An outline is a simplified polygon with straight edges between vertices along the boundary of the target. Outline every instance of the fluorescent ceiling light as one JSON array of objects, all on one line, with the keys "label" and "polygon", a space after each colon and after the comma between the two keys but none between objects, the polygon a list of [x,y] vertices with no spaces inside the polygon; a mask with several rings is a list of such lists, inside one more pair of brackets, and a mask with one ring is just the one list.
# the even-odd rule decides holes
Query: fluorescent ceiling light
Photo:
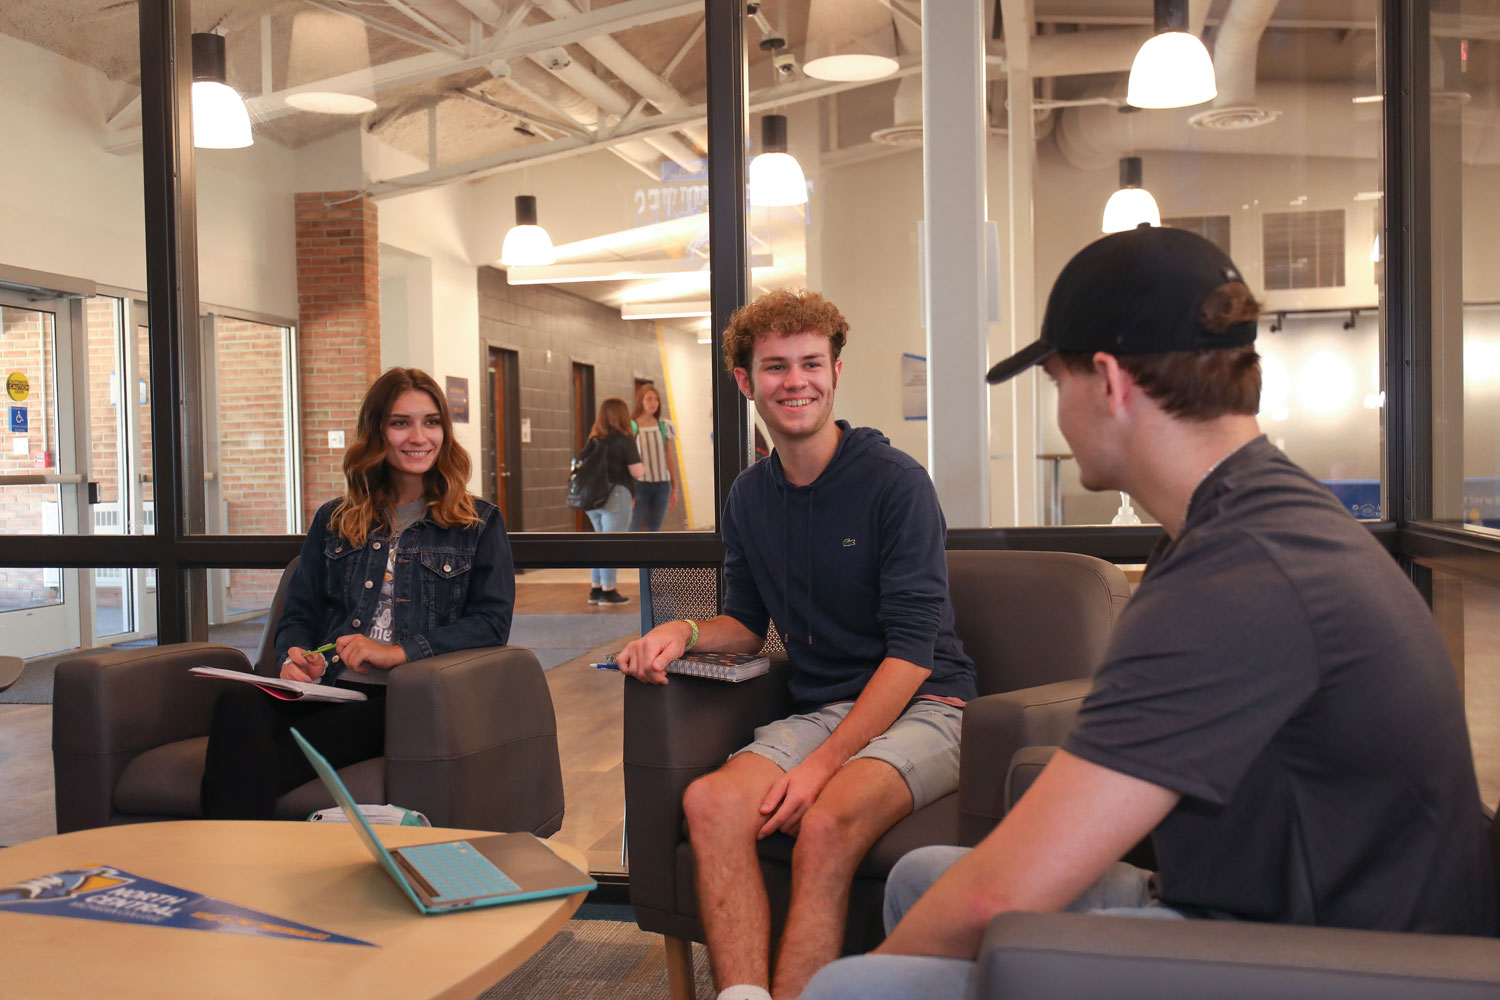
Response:
[{"label": "fluorescent ceiling light", "polygon": [[1212,61],[1201,40],[1187,31],[1187,0],[1155,0],[1155,35],[1144,43],[1135,58],[1130,71],[1126,100],[1130,106],[1155,109],[1185,107],[1207,102],[1218,95]]},{"label": "fluorescent ceiling light", "polygon": [[503,241],[500,264],[508,268],[550,265],[555,259],[553,245],[549,234],[538,223],[535,195],[518,195],[515,199],[516,225],[508,231]]},{"label": "fluorescent ceiling light", "polygon": [[253,141],[248,113],[243,100],[226,82],[225,37],[211,33],[195,33],[191,36],[193,79],[191,98],[193,124],[194,146],[202,148],[241,148],[250,146]]},{"label": "fluorescent ceiling light", "polygon": [[[523,266],[510,269],[507,273],[509,284],[557,284],[604,281],[621,281],[676,276],[701,276],[705,281],[709,274],[707,261],[693,257],[689,258],[628,261],[623,260],[553,264],[546,266]],[[750,263],[752,268],[765,268],[775,266],[771,253],[751,254]]]},{"label": "fluorescent ceiling light", "polygon": [[624,304],[621,308],[621,318],[627,320],[650,320],[711,317],[711,304],[707,301],[682,301],[680,302],[644,302]]}]

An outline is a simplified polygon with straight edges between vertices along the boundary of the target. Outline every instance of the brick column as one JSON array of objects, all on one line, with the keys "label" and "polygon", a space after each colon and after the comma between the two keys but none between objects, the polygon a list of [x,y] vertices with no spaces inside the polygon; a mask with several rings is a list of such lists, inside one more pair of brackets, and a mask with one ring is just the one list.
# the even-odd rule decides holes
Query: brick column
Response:
[{"label": "brick column", "polygon": [[360,399],[380,373],[378,213],[375,202],[356,191],[297,193],[296,197],[296,242],[300,322],[299,341],[304,527],[322,502],[343,493],[342,449],[329,447],[329,431],[344,431],[346,444],[352,444]]}]

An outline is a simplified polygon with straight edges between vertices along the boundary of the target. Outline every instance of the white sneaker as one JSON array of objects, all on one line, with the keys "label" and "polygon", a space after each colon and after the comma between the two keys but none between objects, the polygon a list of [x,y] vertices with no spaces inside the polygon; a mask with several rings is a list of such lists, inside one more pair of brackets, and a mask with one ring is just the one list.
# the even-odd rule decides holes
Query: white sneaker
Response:
[{"label": "white sneaker", "polygon": [[720,991],[717,996],[717,1000],[771,1000],[771,995],[765,988],[750,984],[734,984]]}]

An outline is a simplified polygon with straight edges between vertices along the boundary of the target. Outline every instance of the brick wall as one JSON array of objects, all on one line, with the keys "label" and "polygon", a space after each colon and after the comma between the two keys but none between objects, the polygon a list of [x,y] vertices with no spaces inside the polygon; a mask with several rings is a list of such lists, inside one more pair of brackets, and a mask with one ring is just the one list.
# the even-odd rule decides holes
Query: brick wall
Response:
[{"label": "brick wall", "polygon": [[304,505],[301,525],[305,527],[320,504],[343,493],[342,451],[328,446],[328,431],[343,431],[350,445],[360,402],[366,389],[380,375],[378,213],[374,202],[353,191],[296,194],[296,239],[300,322],[299,357]]},{"label": "brick wall", "polygon": [[[480,268],[478,282],[481,341],[518,352],[521,416],[531,420],[531,442],[521,444],[521,459],[523,527],[530,531],[573,531],[573,511],[563,504],[573,446],[571,366],[575,362],[594,366],[595,405],[614,395],[633,405],[636,378],[648,379],[663,387],[660,353],[652,323],[623,321],[616,310],[549,285],[508,285],[503,270]],[[686,525],[682,503],[666,515],[663,530],[682,530]],[[471,403],[475,410],[489,406],[488,385],[480,386]]]},{"label": "brick wall", "polygon": [[[222,529],[236,535],[296,532],[300,525],[289,527],[286,492],[289,472],[285,443],[287,416],[285,412],[285,357],[283,328],[245,320],[214,317],[215,361],[218,401],[218,494],[226,509],[227,522]],[[229,574],[230,608],[267,607],[273,597],[280,573],[233,569]]]}]

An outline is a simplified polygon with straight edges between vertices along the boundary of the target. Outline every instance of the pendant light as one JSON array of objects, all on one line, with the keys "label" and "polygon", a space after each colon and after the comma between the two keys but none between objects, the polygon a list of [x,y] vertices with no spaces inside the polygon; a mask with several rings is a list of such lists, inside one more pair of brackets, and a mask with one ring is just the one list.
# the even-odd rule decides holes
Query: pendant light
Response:
[{"label": "pendant light", "polygon": [[250,146],[253,141],[248,113],[243,100],[226,82],[225,37],[211,33],[194,33],[191,37],[193,80],[191,94],[193,121],[194,146],[202,148],[240,148]]},{"label": "pendant light", "polygon": [[507,266],[539,266],[553,264],[556,258],[552,240],[546,230],[539,225],[535,195],[518,195],[515,199],[516,225],[507,232],[502,246],[501,263]]},{"label": "pendant light", "polygon": [[766,207],[804,205],[808,200],[805,176],[797,160],[787,152],[787,117],[779,114],[769,114],[762,117],[762,151],[750,162],[748,171],[749,199],[751,206]]},{"label": "pendant light", "polygon": [[357,115],[376,110],[376,102],[365,94],[351,91],[374,91],[374,83],[366,26],[357,18],[327,10],[298,10],[292,22],[287,74],[287,88],[294,88],[336,75],[347,81],[347,89],[340,91],[295,90],[284,97],[286,104],[301,111],[339,115]]},{"label": "pendant light", "polygon": [[1161,224],[1159,208],[1153,196],[1142,185],[1143,170],[1141,157],[1136,156],[1122,158],[1119,162],[1120,188],[1109,199],[1104,210],[1102,225],[1102,231],[1106,233],[1120,232],[1136,228],[1143,224],[1158,228]]},{"label": "pendant light", "polygon": [[1187,0],[1154,0],[1154,26],[1156,34],[1142,45],[1135,58],[1130,73],[1126,99],[1128,104],[1141,108],[1172,108],[1190,106],[1210,101],[1218,94],[1212,61],[1201,40],[1188,32]]},{"label": "pendant light", "polygon": [[866,81],[884,78],[897,72],[895,28],[890,9],[880,0],[811,0],[802,69],[807,76],[830,81]]}]

